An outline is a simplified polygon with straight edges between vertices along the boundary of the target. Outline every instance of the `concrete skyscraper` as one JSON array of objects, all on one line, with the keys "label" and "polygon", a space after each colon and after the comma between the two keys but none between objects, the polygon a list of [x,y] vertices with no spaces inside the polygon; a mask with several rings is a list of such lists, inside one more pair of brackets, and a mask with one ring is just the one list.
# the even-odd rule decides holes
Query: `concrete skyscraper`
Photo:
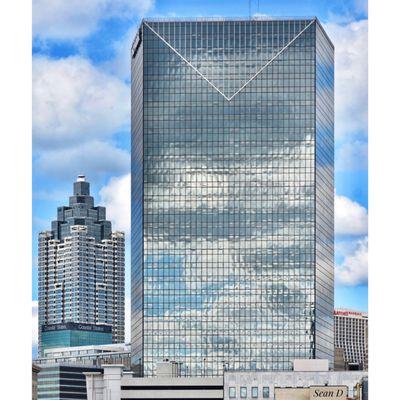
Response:
[{"label": "concrete skyscraper", "polygon": [[58,207],[56,220],[52,222],[51,230],[39,233],[39,248],[38,265],[39,269],[38,288],[39,353],[42,354],[45,348],[116,343],[124,342],[124,321],[125,241],[123,232],[112,232],[111,222],[106,220],[106,208],[99,206],[95,207],[93,198],[90,194],[90,185],[81,174],[73,185],[73,194],[69,199],[69,206]]},{"label": "concrete skyscraper", "polygon": [[132,310],[131,327],[133,368],[145,375],[154,375],[156,363],[166,357],[181,364],[183,375],[220,375],[224,368],[232,370],[290,370],[293,358],[324,358],[333,363],[334,245],[334,47],[317,19],[259,19],[143,20],[132,46]]},{"label": "concrete skyscraper", "polygon": [[334,337],[335,341],[335,347],[343,350],[343,357],[346,369],[359,369],[368,370],[368,313],[342,309],[337,309],[334,313],[334,319],[335,333]]}]

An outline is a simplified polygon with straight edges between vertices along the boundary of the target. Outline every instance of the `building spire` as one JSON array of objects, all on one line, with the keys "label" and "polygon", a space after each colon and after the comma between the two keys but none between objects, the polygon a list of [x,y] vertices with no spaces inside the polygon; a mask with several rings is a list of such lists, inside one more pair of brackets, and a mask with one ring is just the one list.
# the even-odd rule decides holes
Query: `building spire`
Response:
[{"label": "building spire", "polygon": [[76,195],[85,196],[89,196],[90,194],[90,183],[86,181],[86,176],[80,173],[77,177],[76,182],[74,182],[74,192],[73,190],[75,197]]}]

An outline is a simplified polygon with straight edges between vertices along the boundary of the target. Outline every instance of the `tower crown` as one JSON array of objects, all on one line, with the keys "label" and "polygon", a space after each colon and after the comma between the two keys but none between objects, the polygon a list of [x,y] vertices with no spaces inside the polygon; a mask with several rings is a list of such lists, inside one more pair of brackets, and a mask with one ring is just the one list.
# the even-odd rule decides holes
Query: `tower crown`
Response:
[{"label": "tower crown", "polygon": [[76,182],[74,182],[73,188],[73,192],[76,197],[76,195],[83,196],[89,196],[90,194],[90,183],[86,181],[86,176],[84,175],[78,175],[77,178]]}]

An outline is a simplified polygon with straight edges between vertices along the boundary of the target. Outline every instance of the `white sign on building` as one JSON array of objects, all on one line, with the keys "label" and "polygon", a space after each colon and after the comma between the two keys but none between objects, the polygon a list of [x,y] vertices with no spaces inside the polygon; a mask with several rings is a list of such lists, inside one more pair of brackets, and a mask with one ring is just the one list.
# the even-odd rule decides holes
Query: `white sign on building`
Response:
[{"label": "white sign on building", "polygon": [[275,400],[309,400],[328,399],[343,400],[347,399],[347,395],[348,391],[346,386],[313,386],[309,388],[275,388]]},{"label": "white sign on building", "polygon": [[327,399],[325,398],[334,399],[347,399],[347,387],[345,386],[313,386],[315,387],[310,387],[310,395],[309,399],[311,400],[320,399]]}]

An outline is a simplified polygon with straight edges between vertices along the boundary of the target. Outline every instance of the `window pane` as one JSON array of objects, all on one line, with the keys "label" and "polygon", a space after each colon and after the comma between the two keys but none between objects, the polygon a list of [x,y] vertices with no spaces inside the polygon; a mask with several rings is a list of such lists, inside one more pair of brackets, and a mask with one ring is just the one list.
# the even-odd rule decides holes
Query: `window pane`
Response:
[{"label": "window pane", "polygon": [[252,394],[252,398],[257,398],[258,396],[258,387],[252,387],[251,391],[252,390],[251,396]]},{"label": "window pane", "polygon": [[240,397],[242,398],[246,398],[247,396],[247,387],[241,387],[240,390]]}]

